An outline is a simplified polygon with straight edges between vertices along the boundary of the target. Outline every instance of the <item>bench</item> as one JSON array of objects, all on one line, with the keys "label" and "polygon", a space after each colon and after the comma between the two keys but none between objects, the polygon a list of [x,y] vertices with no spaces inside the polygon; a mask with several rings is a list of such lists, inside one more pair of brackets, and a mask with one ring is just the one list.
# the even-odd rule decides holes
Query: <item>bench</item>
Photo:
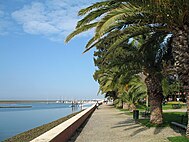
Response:
[{"label": "bench", "polygon": [[150,116],[150,112],[149,108],[145,108],[147,109],[145,111],[140,113],[142,117],[149,117]]},{"label": "bench", "polygon": [[171,124],[181,128],[186,130],[187,128],[188,127],[184,125],[176,122],[171,122]]},{"label": "bench", "polygon": [[182,115],[181,116],[181,122],[180,120],[181,124],[182,124],[186,123],[188,119],[188,116],[186,111],[186,114]]}]

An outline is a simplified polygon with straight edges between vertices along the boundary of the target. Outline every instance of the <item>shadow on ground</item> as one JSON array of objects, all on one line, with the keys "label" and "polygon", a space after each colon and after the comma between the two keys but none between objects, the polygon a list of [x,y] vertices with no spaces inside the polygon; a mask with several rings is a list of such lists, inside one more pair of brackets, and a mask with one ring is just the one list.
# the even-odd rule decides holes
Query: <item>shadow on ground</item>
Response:
[{"label": "shadow on ground", "polygon": [[[111,127],[113,129],[123,127],[124,132],[125,131],[129,131],[132,130],[133,132],[130,136],[132,137],[140,133],[150,129],[154,129],[153,132],[154,135],[156,135],[162,132],[166,127],[155,127],[149,128],[139,123],[135,123],[135,121],[131,118],[126,119],[128,120],[118,122],[118,123]],[[177,129],[171,127],[175,132],[180,133],[183,135],[185,132],[185,131]]]},{"label": "shadow on ground", "polygon": [[146,127],[142,127],[142,129],[140,126],[140,128],[133,132],[130,136],[132,137],[144,131],[150,129]]},{"label": "shadow on ground", "polygon": [[127,119],[127,120],[119,122],[116,124],[114,124],[116,125],[110,128],[116,128],[129,126],[136,125],[132,119]]}]

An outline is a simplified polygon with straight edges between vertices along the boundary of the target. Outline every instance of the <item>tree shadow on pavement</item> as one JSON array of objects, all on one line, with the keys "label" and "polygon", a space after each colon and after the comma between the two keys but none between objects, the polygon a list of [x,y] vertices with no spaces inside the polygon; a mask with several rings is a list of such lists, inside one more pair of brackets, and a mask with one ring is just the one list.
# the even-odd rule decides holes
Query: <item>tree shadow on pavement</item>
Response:
[{"label": "tree shadow on pavement", "polygon": [[143,126],[138,125],[136,126],[129,127],[123,130],[127,131],[130,130],[137,128],[141,128]]},{"label": "tree shadow on pavement", "polygon": [[133,123],[135,122],[131,119],[126,119],[128,120],[118,122],[118,123],[111,127],[112,128],[126,127],[129,126],[136,125],[136,123]]},{"label": "tree shadow on pavement", "polygon": [[[147,127],[142,125],[139,123],[134,123],[136,122],[132,119],[128,119],[124,121],[121,121],[116,124],[112,127],[110,128],[117,128],[121,127],[126,128],[123,130],[127,131],[131,130],[134,132],[130,135],[133,136],[137,135],[137,134],[142,132],[146,130],[149,130],[150,128]],[[162,130],[166,127],[155,127],[151,129],[155,129],[154,130],[154,135],[156,135],[162,132]],[[136,130],[133,130],[134,129]]]},{"label": "tree shadow on pavement", "polygon": [[[134,136],[144,131],[149,130],[150,128],[143,126],[139,124],[140,126],[138,126],[139,129],[135,130],[130,136]],[[163,129],[166,127],[157,127],[154,129],[154,132],[153,131],[154,135],[156,135],[159,134],[160,132],[162,132]],[[132,130],[133,128],[137,128],[137,127],[133,127]],[[151,129],[153,129],[152,127]],[[130,128],[131,129],[131,128]]]},{"label": "tree shadow on pavement", "polygon": [[124,127],[136,125],[137,124],[131,123],[127,123],[129,124],[122,124],[111,127],[111,128],[115,128]]},{"label": "tree shadow on pavement", "polygon": [[155,135],[160,133],[165,127],[155,127],[154,133]]},{"label": "tree shadow on pavement", "polygon": [[126,119],[128,120],[118,122],[117,124],[123,124],[130,123],[134,123],[135,125],[135,121],[132,119]]},{"label": "tree shadow on pavement", "polygon": [[132,137],[144,131],[150,129],[146,127],[141,127],[143,128],[140,128],[133,132],[130,136]]}]

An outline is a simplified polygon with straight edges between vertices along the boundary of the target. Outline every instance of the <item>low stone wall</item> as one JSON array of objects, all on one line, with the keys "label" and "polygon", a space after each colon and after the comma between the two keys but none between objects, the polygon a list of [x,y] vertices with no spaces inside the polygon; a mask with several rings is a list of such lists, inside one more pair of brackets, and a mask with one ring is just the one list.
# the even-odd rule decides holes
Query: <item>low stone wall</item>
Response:
[{"label": "low stone wall", "polygon": [[94,111],[96,109],[96,105],[95,104],[80,113],[66,121],[59,125],[48,131],[36,138],[29,142],[67,142],[69,139],[74,133],[83,123]]}]

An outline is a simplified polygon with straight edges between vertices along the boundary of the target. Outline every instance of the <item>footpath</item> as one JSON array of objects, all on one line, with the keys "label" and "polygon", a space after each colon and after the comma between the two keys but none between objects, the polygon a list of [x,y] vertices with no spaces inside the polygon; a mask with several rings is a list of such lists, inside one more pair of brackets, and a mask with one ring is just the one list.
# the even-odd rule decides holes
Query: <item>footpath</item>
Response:
[{"label": "footpath", "polygon": [[139,124],[135,124],[135,123],[130,115],[127,115],[119,110],[116,109],[112,106],[103,104],[94,112],[85,126],[79,135],[75,140],[75,142],[168,142],[170,141],[166,138],[168,137],[175,136],[180,136],[180,133],[175,132],[172,128],[168,127],[150,128],[148,128]]}]

